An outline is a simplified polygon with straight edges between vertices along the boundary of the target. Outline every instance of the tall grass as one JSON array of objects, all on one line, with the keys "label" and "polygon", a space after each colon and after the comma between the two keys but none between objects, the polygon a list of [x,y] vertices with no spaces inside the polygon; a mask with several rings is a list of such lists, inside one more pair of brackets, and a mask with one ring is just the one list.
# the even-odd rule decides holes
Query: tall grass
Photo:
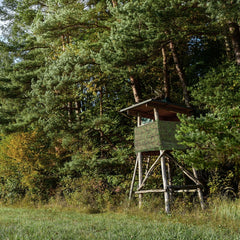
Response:
[{"label": "tall grass", "polygon": [[0,240],[32,240],[39,239],[43,240],[78,239],[139,239],[158,239],[165,240],[177,239],[181,240],[190,239],[208,239],[206,240],[215,239],[240,239],[240,232],[238,228],[240,225],[240,218],[239,201],[233,202],[216,202],[211,204],[209,209],[203,212],[199,210],[180,212],[175,209],[172,215],[165,215],[164,213],[143,211],[145,210],[136,211],[136,209],[124,209],[120,212],[110,212],[98,214],[89,214],[83,213],[78,209],[63,209],[47,206],[39,208],[26,208],[0,207]]},{"label": "tall grass", "polygon": [[239,223],[240,219],[240,201],[239,199],[235,201],[217,201],[213,202],[213,204],[212,208],[215,215],[221,218],[229,220],[238,221]]}]

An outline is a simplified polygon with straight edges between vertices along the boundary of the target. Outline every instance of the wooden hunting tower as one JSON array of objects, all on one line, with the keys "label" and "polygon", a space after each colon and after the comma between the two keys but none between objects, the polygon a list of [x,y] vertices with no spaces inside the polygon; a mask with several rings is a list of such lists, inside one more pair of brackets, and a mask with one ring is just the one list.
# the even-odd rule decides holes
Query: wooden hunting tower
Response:
[{"label": "wooden hunting tower", "polygon": [[[203,198],[201,189],[202,185],[198,179],[196,171],[193,167],[193,173],[192,173],[176,160],[171,154],[171,150],[175,150],[184,149],[184,146],[180,145],[175,138],[176,127],[179,122],[177,115],[179,113],[190,115],[192,110],[189,108],[174,104],[165,101],[153,99],[151,99],[135,104],[120,111],[121,112],[125,112],[129,115],[137,117],[137,126],[134,130],[134,141],[135,151],[137,156],[130,189],[129,199],[131,199],[134,188],[134,184],[137,171],[138,169],[138,186],[134,193],[139,195],[139,205],[141,208],[142,200],[142,194],[147,193],[164,193],[165,207],[166,213],[170,213],[170,201],[174,192],[197,192],[200,200],[201,207],[204,208]],[[188,178],[192,180],[193,184],[189,185],[177,186],[172,185],[171,166],[173,162]],[[159,164],[161,165],[161,172],[163,184],[163,189],[145,189],[144,187],[147,180]],[[150,160],[151,156],[158,156],[156,160],[152,162]],[[145,176],[143,176],[143,165],[145,168]]]}]

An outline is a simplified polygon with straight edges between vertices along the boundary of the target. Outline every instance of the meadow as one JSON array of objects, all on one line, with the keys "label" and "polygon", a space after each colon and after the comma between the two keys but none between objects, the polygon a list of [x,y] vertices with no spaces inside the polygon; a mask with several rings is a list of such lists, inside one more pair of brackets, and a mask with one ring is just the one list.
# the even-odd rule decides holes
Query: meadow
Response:
[{"label": "meadow", "polygon": [[187,211],[178,211],[176,208],[171,215],[167,215],[159,211],[153,212],[149,212],[145,210],[129,209],[123,209],[114,212],[110,211],[103,213],[93,214],[81,212],[81,210],[76,208],[60,208],[55,206],[27,207],[16,207],[0,206],[0,240],[33,240],[37,239],[42,240],[100,239],[125,239],[157,239],[162,240],[177,239],[181,240],[188,239],[204,239],[209,240],[214,239],[218,240],[225,239],[240,239],[240,200],[233,202],[218,202],[209,206],[208,210],[203,212],[198,209]]}]

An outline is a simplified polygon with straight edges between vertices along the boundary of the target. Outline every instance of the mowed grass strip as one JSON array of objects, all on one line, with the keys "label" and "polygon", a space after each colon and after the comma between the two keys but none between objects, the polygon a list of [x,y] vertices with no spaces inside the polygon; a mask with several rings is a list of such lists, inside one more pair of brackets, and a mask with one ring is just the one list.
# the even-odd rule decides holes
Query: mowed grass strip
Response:
[{"label": "mowed grass strip", "polygon": [[175,218],[164,215],[156,217],[157,219],[140,216],[121,213],[87,214],[71,211],[50,210],[42,209],[34,209],[14,208],[0,207],[0,240],[32,240],[39,239],[43,240],[74,239],[125,239],[159,239],[163,240],[176,239],[182,240],[189,239],[204,239],[208,240],[215,239],[219,240],[224,239],[240,239],[239,234],[228,229],[217,226],[212,226],[208,222],[198,225],[189,223],[177,222]]}]

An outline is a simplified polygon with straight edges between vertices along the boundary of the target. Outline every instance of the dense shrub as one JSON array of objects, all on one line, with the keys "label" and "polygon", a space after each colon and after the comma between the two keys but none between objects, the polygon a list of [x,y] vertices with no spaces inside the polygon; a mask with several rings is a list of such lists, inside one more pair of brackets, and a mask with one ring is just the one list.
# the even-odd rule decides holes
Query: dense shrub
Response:
[{"label": "dense shrub", "polygon": [[57,158],[55,153],[43,140],[41,134],[35,132],[24,132],[11,134],[5,137],[3,135],[0,145],[0,169],[1,181],[0,185],[1,189],[1,198],[5,200],[17,200],[21,198],[27,197],[31,200],[39,200],[48,198],[48,196],[55,187],[57,178],[56,176]]}]

